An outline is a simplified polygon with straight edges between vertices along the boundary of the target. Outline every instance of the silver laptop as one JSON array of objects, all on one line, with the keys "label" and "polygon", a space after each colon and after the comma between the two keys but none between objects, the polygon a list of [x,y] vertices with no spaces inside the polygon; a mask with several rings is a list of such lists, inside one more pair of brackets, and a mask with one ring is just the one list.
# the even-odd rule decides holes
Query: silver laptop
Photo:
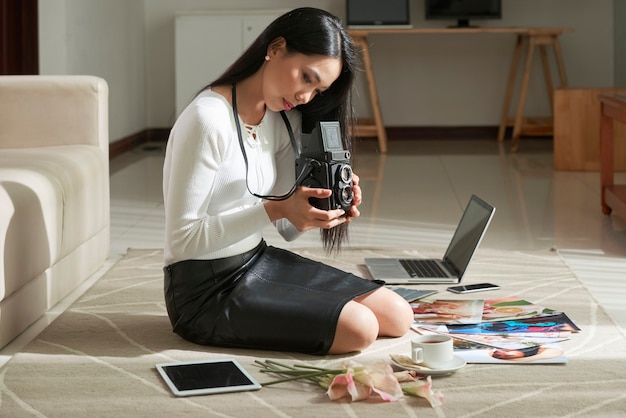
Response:
[{"label": "silver laptop", "polygon": [[382,280],[389,284],[456,283],[460,282],[495,212],[495,208],[477,196],[472,194],[450,243],[442,259],[390,258],[365,258],[365,264],[374,279]]}]

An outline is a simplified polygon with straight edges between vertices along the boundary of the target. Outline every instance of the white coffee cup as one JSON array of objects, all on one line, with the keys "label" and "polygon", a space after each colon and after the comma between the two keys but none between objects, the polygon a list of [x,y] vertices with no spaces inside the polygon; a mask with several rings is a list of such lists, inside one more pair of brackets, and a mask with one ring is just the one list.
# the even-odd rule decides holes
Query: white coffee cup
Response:
[{"label": "white coffee cup", "polygon": [[440,368],[444,367],[453,360],[454,356],[453,344],[453,340],[450,336],[444,335],[421,335],[412,338],[411,343],[411,357],[414,362],[430,368]]}]

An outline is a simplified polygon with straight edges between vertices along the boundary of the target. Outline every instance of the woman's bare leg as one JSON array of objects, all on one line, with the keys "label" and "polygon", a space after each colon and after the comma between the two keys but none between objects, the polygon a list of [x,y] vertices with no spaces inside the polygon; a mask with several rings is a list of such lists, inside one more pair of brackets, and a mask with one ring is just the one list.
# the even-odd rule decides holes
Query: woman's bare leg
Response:
[{"label": "woman's bare leg", "polygon": [[413,313],[411,307],[404,299],[394,292],[385,288],[381,288],[347,303],[340,313],[334,340],[328,354],[339,354],[363,350],[372,344],[378,336],[398,337],[404,335],[409,329],[413,321]]},{"label": "woman's bare leg", "polygon": [[345,305],[340,314],[333,343],[328,354],[340,354],[364,350],[375,341],[378,335],[379,327],[377,319],[373,312],[367,307],[354,301],[350,301]]},{"label": "woman's bare leg", "polygon": [[394,337],[398,337],[404,335],[410,328],[414,320],[414,315],[409,303],[394,291],[383,287],[356,299],[356,301],[370,309],[376,317],[379,325],[379,336]]}]

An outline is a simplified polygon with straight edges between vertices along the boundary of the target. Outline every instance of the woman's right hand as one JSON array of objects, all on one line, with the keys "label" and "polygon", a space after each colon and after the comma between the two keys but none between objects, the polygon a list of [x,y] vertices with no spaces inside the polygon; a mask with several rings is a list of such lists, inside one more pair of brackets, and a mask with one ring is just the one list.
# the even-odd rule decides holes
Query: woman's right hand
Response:
[{"label": "woman's right hand", "polygon": [[311,229],[320,228],[328,229],[333,228],[347,221],[344,209],[324,210],[318,209],[310,204],[309,199],[314,198],[322,199],[330,197],[332,193],[330,189],[314,188],[300,186],[290,198],[282,201],[268,201],[264,202],[265,208],[272,222],[284,218],[288,219],[296,228],[298,231],[303,232]]}]

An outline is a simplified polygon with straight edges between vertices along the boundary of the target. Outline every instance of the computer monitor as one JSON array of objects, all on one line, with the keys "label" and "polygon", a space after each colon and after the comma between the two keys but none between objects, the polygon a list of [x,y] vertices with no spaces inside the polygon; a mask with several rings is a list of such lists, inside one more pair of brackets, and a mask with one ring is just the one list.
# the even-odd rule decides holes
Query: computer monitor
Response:
[{"label": "computer monitor", "polygon": [[501,0],[425,0],[425,20],[457,20],[457,25],[453,27],[470,27],[470,20],[483,19],[501,19],[502,15],[502,7]]},{"label": "computer monitor", "polygon": [[346,0],[347,12],[347,25],[350,28],[367,27],[411,27],[410,23],[409,0]]}]

